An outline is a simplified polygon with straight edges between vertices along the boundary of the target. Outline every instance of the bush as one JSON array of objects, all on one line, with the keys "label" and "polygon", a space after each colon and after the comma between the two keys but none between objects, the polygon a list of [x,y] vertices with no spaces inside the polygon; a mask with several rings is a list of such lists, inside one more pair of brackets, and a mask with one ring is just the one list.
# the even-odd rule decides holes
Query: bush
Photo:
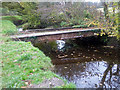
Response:
[{"label": "bush", "polygon": [[[40,16],[41,18],[40,14],[34,12],[33,14],[32,12],[27,15],[23,15],[23,21],[27,24],[24,24],[26,25],[22,27],[25,29],[30,28],[35,28],[40,26],[41,24]],[[27,22],[28,23],[26,23],[26,22]]]}]

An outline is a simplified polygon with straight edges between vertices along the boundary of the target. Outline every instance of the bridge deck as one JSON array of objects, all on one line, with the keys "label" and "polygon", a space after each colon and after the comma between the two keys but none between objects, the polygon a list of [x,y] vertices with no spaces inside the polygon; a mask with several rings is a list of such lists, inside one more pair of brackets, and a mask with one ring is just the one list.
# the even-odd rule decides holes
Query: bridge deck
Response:
[{"label": "bridge deck", "polygon": [[71,30],[57,31],[41,32],[35,33],[26,34],[20,35],[14,35],[10,37],[13,38],[13,39],[16,38],[22,38],[33,37],[46,36],[53,35],[64,34],[71,33],[84,32],[100,32],[100,29],[99,28],[96,28],[92,29],[76,29],[78,30],[75,29]]}]

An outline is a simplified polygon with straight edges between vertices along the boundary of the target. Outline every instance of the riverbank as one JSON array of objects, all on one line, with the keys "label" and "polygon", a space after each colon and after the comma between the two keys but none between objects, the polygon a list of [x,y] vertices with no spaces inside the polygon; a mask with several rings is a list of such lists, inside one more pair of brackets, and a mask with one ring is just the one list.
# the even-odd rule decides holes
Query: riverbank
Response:
[{"label": "riverbank", "polygon": [[[2,75],[1,73],[2,78],[2,82],[1,86],[4,88],[26,88],[32,86],[32,85],[37,86],[40,84],[44,85],[42,86],[45,88],[51,88],[55,87],[64,88],[75,88],[75,85],[71,83],[68,84],[66,80],[64,80],[51,71],[51,70],[54,66],[52,65],[51,60],[48,56],[47,58],[44,53],[37,48],[34,47],[30,42],[14,41],[10,40],[8,35],[2,35],[3,34],[5,34],[5,32],[3,32],[8,30],[8,28],[6,30],[7,25],[10,25],[11,26],[7,26],[10,28],[14,27],[14,25],[13,24],[9,24],[5,23],[4,24],[7,24],[2,26],[2,30],[5,30],[0,32],[2,33],[0,37],[1,37],[1,45],[0,50],[3,50],[0,52],[2,56],[1,67],[2,65]],[[45,81],[48,80],[46,81],[53,80],[50,82],[53,82],[54,78],[57,78],[58,84],[60,81],[60,84],[55,85],[56,82],[54,82],[54,85],[51,83],[48,84],[48,87],[45,87]],[[10,23],[12,22],[7,22]],[[3,21],[2,22],[3,25]],[[16,30],[15,28],[14,30]],[[35,86],[34,88],[36,88]],[[38,86],[37,88],[39,88]],[[50,86],[51,85],[53,86]]]}]

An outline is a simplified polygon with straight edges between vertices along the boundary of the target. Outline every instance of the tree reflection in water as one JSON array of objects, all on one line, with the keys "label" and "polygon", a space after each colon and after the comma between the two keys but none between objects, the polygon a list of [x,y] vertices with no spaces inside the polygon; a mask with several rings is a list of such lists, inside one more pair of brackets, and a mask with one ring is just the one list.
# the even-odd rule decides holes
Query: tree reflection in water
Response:
[{"label": "tree reflection in water", "polygon": [[[117,67],[115,73],[114,70],[111,69],[115,66],[114,65],[113,63],[110,63],[105,71],[101,80],[100,87],[101,88],[107,88],[105,83],[109,83],[108,84],[110,87],[111,89],[113,85],[115,88],[120,88],[120,73],[119,75],[120,71],[119,73],[120,69],[120,64],[117,64]],[[107,80],[107,76],[110,72],[109,78]],[[119,83],[118,84],[116,87],[115,83]],[[110,79],[114,76],[113,80]]]},{"label": "tree reflection in water", "polygon": [[[111,86],[115,86],[113,87],[120,89],[120,60],[119,62],[120,58],[120,52],[119,54],[120,46],[120,41],[118,41],[117,44],[116,50],[115,50],[117,54],[116,56],[117,58],[116,62],[117,60],[116,64],[117,62],[117,67],[116,67],[114,72],[113,67],[116,65],[112,62],[111,64],[110,62],[106,70],[105,71],[103,76],[101,80],[100,87],[100,88],[104,88],[102,87],[106,88],[106,84],[104,83],[109,83],[107,84],[111,87],[109,88],[114,88]],[[109,78],[107,80],[107,76],[109,73],[110,72]],[[113,80],[110,79],[113,77]],[[115,61],[115,60],[114,59],[114,61]],[[117,84],[116,85],[116,83],[117,83]]]}]

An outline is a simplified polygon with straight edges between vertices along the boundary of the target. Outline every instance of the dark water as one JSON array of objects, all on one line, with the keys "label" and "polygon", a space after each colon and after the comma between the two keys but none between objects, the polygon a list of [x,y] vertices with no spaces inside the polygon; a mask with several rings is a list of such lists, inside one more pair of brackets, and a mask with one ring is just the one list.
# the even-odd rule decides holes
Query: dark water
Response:
[{"label": "dark water", "polygon": [[51,42],[47,42],[39,43],[41,42],[34,43],[34,45],[44,52],[44,53],[52,59],[52,63],[55,65],[54,70],[55,73],[66,79],[70,82],[72,82],[76,84],[77,88],[97,88],[101,87],[108,88],[119,88],[120,90],[120,54],[119,56],[120,50],[119,45],[116,38],[111,38],[106,42],[108,43],[101,43],[98,39],[94,38],[86,38],[84,39],[71,40],[61,41],[57,41],[57,44],[56,41]]}]

